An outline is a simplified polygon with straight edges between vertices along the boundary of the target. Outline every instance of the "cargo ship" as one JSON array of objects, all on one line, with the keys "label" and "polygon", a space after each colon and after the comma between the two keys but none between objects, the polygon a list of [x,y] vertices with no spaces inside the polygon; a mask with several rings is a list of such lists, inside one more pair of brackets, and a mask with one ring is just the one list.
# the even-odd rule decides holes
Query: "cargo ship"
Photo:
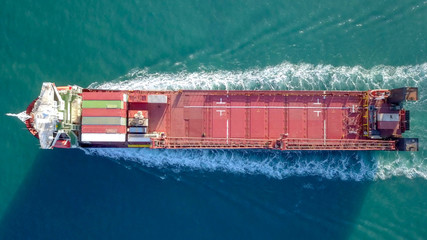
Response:
[{"label": "cargo ship", "polygon": [[418,138],[405,138],[401,135],[410,129],[410,112],[403,108],[404,101],[418,101],[418,89],[411,87],[362,91],[290,91],[196,90],[165,91],[86,89],[76,86],[57,86],[53,83],[43,83],[40,95],[27,107],[24,121],[29,132],[38,138],[42,149],[65,148],[141,148],[164,149],[265,149],[286,150],[375,150],[398,151],[418,151]]}]

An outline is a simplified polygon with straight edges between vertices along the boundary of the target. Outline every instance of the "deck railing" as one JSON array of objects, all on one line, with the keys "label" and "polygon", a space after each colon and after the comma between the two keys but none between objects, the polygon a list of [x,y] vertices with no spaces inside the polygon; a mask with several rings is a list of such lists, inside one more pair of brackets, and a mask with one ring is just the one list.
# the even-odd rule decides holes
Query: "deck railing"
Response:
[{"label": "deck railing", "polygon": [[380,140],[358,139],[303,139],[289,138],[283,140],[284,145],[281,149],[288,150],[395,150],[395,141],[391,140]]},{"label": "deck railing", "polygon": [[250,139],[228,138],[230,139],[222,138],[180,138],[168,137],[163,139],[153,139],[152,144],[152,148],[203,148],[207,149],[226,148],[244,148],[248,149],[253,148],[271,148],[272,142],[268,140],[262,139]]},{"label": "deck railing", "polygon": [[358,139],[315,139],[293,138],[286,138],[281,140],[271,139],[260,139],[220,138],[181,138],[167,137],[165,138],[160,138],[152,139],[152,148],[163,148],[180,149],[184,148],[197,149],[215,149],[219,148],[236,149],[267,149],[290,150],[395,150],[395,140],[380,140]]}]

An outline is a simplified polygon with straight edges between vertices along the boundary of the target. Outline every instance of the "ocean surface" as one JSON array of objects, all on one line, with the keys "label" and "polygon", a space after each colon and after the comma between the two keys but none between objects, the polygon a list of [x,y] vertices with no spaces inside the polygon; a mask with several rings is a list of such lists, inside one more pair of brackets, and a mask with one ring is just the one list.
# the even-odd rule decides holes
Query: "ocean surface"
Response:
[{"label": "ocean surface", "polygon": [[[0,239],[427,239],[427,1],[335,1],[331,0],[271,1],[208,1],[194,0],[172,1],[99,1],[7,0],[0,3]],[[87,87],[110,89],[139,89],[358,90],[412,86],[419,88],[421,100],[404,105],[411,111],[411,130],[404,136],[420,138],[420,152],[283,152],[271,151],[108,149],[40,150],[37,141],[18,119],[4,114],[22,112],[38,95],[43,81],[55,82],[58,86],[72,84]]]}]

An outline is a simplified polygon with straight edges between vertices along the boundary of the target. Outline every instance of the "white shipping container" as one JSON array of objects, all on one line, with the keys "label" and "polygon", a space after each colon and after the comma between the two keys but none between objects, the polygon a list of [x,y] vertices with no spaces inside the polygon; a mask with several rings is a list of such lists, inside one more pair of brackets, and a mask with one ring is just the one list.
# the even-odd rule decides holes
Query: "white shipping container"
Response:
[{"label": "white shipping container", "polygon": [[148,95],[148,103],[167,103],[167,96],[165,95]]},{"label": "white shipping container", "polygon": [[81,141],[84,142],[125,142],[126,140],[126,134],[112,133],[82,133],[81,136]]}]

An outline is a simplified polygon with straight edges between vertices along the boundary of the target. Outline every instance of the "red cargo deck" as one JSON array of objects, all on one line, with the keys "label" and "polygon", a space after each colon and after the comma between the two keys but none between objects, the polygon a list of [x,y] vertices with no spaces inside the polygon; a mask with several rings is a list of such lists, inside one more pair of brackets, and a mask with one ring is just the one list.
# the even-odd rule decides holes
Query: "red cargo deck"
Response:
[{"label": "red cargo deck", "polygon": [[[149,116],[148,132],[163,133],[162,137],[152,141],[152,148],[272,148],[286,150],[317,150],[321,149],[350,150],[395,150],[395,141],[373,140],[365,138],[369,127],[367,108],[374,101],[366,96],[366,92],[358,91],[347,92],[339,91],[204,91],[190,90],[175,92],[150,92],[136,91],[128,92],[130,99],[144,99],[140,102],[134,101],[128,103],[129,109],[146,110]],[[147,103],[145,97],[150,94],[167,95],[167,103]],[[386,106],[386,101],[373,103]]]}]

